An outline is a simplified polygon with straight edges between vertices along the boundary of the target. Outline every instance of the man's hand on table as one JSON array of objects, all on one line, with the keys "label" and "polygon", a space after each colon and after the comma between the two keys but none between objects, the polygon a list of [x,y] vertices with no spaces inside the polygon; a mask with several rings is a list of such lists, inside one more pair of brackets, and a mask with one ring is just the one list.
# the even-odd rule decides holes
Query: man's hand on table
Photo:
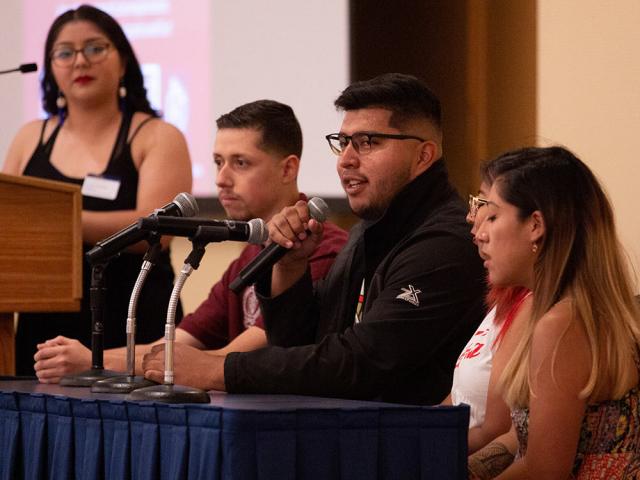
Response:
[{"label": "man's hand on table", "polygon": [[[174,362],[174,383],[199,388],[203,390],[225,390],[224,375],[224,366],[225,356],[216,356],[182,343],[175,343],[173,356]],[[164,370],[165,344],[157,344],[143,358],[144,377],[159,383],[164,383]]]}]

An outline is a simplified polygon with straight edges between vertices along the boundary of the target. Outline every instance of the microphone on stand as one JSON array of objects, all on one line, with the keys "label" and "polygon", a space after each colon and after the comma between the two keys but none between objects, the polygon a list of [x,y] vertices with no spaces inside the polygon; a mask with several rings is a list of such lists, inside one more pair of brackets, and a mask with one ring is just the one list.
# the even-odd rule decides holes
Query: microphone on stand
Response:
[{"label": "microphone on stand", "polygon": [[150,386],[156,383],[136,374],[135,369],[135,348],[136,318],[137,306],[141,290],[149,273],[158,260],[162,251],[162,246],[160,242],[160,235],[153,235],[147,240],[150,246],[145,255],[141,269],[134,285],[130,299],[126,324],[126,336],[127,340],[126,349],[127,376],[112,376],[95,381],[91,386],[91,391],[95,393],[129,393],[135,389]]},{"label": "microphone on stand", "polygon": [[[243,268],[235,279],[230,283],[230,289],[237,294],[249,285],[256,282],[271,269],[271,267],[285,255],[290,250],[276,243],[272,243],[265,248],[248,264]],[[325,201],[318,197],[313,197],[307,204],[311,218],[321,223],[326,220],[329,209]]]},{"label": "microphone on stand", "polygon": [[37,64],[35,63],[25,63],[27,64],[22,64],[18,67],[13,69],[4,70],[0,71],[0,75],[15,72],[28,73],[37,71]]},{"label": "microphone on stand", "polygon": [[[59,385],[66,386],[73,386],[90,387],[96,381],[111,377],[123,376],[124,372],[117,372],[104,369],[104,350],[103,346],[106,288],[105,269],[112,258],[118,255],[125,248],[142,240],[146,240],[151,244],[144,261],[147,261],[151,252],[154,248],[159,241],[159,236],[149,231],[140,231],[136,222],[105,239],[97,243],[85,256],[91,267],[91,280],[90,299],[92,322],[92,338],[91,342],[92,360],[92,368],[86,371],[62,377]],[[192,216],[198,213],[198,206],[193,196],[184,192],[177,195],[172,202],[154,211],[153,215],[173,215]],[[140,289],[147,275],[141,272],[135,285]],[[128,334],[128,345],[133,343],[133,337],[136,333],[134,324]],[[154,259],[152,264],[148,265],[143,262],[143,268],[148,270],[156,263]],[[135,309],[137,302],[137,295],[133,300],[134,304],[130,306],[129,314],[131,314],[131,308]]]},{"label": "microphone on stand", "polygon": [[[98,262],[108,260],[112,257],[121,253],[125,248],[149,237],[151,233],[149,230],[141,230],[137,221],[127,227],[98,242],[85,256],[89,263],[94,264]],[[150,216],[157,217],[161,215],[172,216],[191,217],[198,214],[199,209],[197,203],[191,194],[183,192],[177,195],[172,202],[154,211]]]},{"label": "microphone on stand", "polygon": [[169,303],[165,328],[165,357],[164,361],[165,367],[163,384],[137,389],[128,394],[126,400],[141,401],[154,401],[166,403],[209,403],[210,399],[205,391],[195,388],[174,384],[173,356],[175,337],[175,314],[181,291],[187,279],[193,271],[197,269],[204,254],[206,245],[211,242],[219,242],[231,239],[231,232],[227,225],[203,225],[198,227],[190,239],[193,245],[193,249],[185,260],[184,264],[174,286]]},{"label": "microphone on stand", "polygon": [[225,229],[229,232],[229,240],[240,241],[244,241],[253,244],[260,244],[268,239],[268,231],[263,220],[258,218],[252,219],[247,222],[230,220],[219,220],[193,217],[187,218],[151,215],[151,216],[138,219],[137,227],[142,231],[151,231],[160,234],[185,237],[190,237],[194,236],[200,227],[205,227],[209,226],[218,227]]}]

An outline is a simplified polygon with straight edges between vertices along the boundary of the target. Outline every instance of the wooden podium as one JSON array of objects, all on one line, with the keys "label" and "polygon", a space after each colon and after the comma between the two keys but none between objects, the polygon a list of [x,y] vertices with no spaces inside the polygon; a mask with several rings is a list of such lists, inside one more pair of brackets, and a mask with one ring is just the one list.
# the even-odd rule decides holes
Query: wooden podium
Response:
[{"label": "wooden podium", "polygon": [[0,375],[14,375],[15,342],[13,312],[78,311],[82,293],[82,242],[81,219],[82,199],[79,186],[36,178],[0,174]]}]

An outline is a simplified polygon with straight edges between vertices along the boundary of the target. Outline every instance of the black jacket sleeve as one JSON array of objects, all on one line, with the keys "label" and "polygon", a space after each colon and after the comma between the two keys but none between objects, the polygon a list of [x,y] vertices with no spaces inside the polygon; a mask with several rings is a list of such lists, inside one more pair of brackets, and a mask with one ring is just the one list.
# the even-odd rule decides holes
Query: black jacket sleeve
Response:
[{"label": "black jacket sleeve", "polygon": [[318,309],[311,278],[310,270],[308,268],[305,273],[294,285],[277,297],[268,297],[267,293],[270,289],[269,280],[256,284],[256,294],[260,301],[260,307],[265,318],[265,328],[269,345],[286,347],[313,343],[316,334]]},{"label": "black jacket sleeve", "polygon": [[258,351],[230,354],[225,363],[225,382],[229,392],[302,394],[416,403],[439,403],[449,391],[455,360],[483,316],[484,273],[475,249],[469,240],[445,234],[427,233],[413,237],[377,269],[367,294],[363,322],[338,331],[328,331],[317,343],[301,345],[305,321],[332,313],[332,304],[339,293],[325,282],[314,298],[307,279],[302,279],[279,302],[264,318],[273,316],[273,322],[283,320],[283,326],[298,328],[301,336],[295,340],[291,337],[280,344],[289,347],[272,346]]}]

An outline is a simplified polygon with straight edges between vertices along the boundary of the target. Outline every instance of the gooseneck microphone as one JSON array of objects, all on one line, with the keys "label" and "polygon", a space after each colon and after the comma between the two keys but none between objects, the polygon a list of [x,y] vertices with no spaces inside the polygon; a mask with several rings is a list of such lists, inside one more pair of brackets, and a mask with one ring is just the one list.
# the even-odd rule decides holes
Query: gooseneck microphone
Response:
[{"label": "gooseneck microphone", "polygon": [[[194,225],[188,225],[187,228],[178,229],[180,222],[175,222],[171,219],[173,231],[188,231],[189,239],[193,247],[186,259],[180,273],[176,278],[169,302],[165,327],[165,337],[164,375],[163,384],[133,390],[126,398],[127,400],[142,401],[152,401],[168,403],[209,403],[210,399],[205,391],[187,386],[174,384],[175,377],[174,372],[175,321],[176,311],[182,289],[187,279],[193,271],[197,269],[205,253],[205,247],[208,243],[229,240],[231,236],[230,224],[244,224],[239,226],[251,230],[252,222],[264,231],[264,222],[259,219],[255,219],[250,222],[231,222],[216,220],[210,220],[208,225],[203,224],[207,219],[193,219],[197,225],[194,232]],[[159,226],[155,225],[155,233],[158,234]],[[234,234],[239,233],[234,230]]]},{"label": "gooseneck microphone", "polygon": [[[235,293],[238,294],[247,286],[256,282],[271,269],[271,267],[285,255],[290,250],[277,243],[272,243],[260,252],[238,275],[231,283],[229,288]],[[329,210],[327,204],[320,197],[313,197],[307,204],[311,218],[321,223],[325,221]]]},{"label": "gooseneck microphone", "polygon": [[138,219],[137,227],[142,231],[151,231],[161,235],[168,235],[184,237],[193,237],[198,231],[199,227],[217,227],[228,232],[228,240],[239,241],[245,241],[252,244],[260,244],[268,239],[268,231],[263,220],[258,218],[247,221],[249,222],[229,220],[218,220],[203,218],[185,218],[170,216],[162,216],[152,215]]},{"label": "gooseneck microphone", "polygon": [[28,63],[26,64],[22,64],[18,67],[13,69],[4,70],[0,71],[0,75],[3,74],[15,72],[28,73],[37,71],[37,64],[35,63]]},{"label": "gooseneck microphone", "polygon": [[[152,233],[149,231],[141,230],[136,222],[106,238],[96,243],[94,247],[85,255],[89,263],[93,264],[97,262],[105,260],[119,253],[125,248],[147,238]],[[182,192],[176,196],[172,202],[154,211],[151,215],[156,217],[160,215],[169,216],[191,217],[198,214],[198,206],[194,197],[190,193]]]}]

